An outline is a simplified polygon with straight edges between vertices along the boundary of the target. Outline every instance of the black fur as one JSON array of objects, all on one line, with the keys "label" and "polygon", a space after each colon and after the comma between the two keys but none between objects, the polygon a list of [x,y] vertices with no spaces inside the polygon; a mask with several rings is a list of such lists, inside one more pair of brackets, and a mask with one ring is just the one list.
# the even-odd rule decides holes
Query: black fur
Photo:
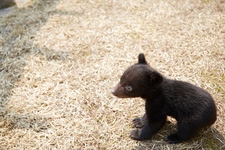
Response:
[{"label": "black fur", "polygon": [[177,132],[169,135],[166,139],[169,143],[179,143],[190,139],[196,132],[205,127],[210,126],[216,121],[216,107],[214,102],[210,94],[206,91],[192,84],[186,82],[168,79],[164,77],[159,73],[148,65],[145,59],[144,54],[139,54],[138,59],[138,63],[130,67],[126,70],[122,76],[120,81],[117,85],[112,92],[116,97],[125,98],[140,97],[146,100],[145,108],[146,112],[142,118],[135,118],[133,121],[133,125],[138,129],[131,131],[130,137],[136,140],[147,140],[149,139],[162,128],[166,121],[167,116],[171,116],[177,120]]}]

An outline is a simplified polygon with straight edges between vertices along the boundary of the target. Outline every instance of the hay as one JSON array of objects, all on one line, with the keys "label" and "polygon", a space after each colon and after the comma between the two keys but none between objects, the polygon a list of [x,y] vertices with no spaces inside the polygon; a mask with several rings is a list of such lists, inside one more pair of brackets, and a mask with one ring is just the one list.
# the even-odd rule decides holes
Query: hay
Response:
[{"label": "hay", "polygon": [[[185,1],[151,0],[110,1],[106,0],[80,0],[75,1],[63,0],[39,0],[16,4],[19,8],[14,10],[6,16],[0,16],[0,102],[0,141],[1,149],[140,149],[223,149],[225,142],[224,138],[225,132],[224,125],[225,117],[224,113],[225,85],[225,2],[221,0],[189,0]],[[137,55],[141,52],[145,53],[150,64],[168,77],[191,82],[208,90],[214,96],[218,109],[218,120],[211,128],[202,132],[192,140],[182,144],[170,145],[162,140],[167,134],[175,129],[174,124],[168,124],[151,140],[143,142],[137,142],[130,139],[129,135],[131,119],[144,113],[144,102],[140,99],[118,99],[110,93],[111,89],[118,81],[120,76],[125,69],[137,61]]]}]

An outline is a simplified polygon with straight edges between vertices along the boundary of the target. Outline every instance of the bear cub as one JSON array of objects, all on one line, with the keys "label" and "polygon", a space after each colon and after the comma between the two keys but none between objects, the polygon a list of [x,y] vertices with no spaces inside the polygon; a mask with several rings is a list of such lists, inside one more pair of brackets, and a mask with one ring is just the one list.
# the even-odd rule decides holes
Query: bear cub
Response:
[{"label": "bear cub", "polygon": [[181,81],[173,80],[167,78],[163,76],[158,72],[147,64],[144,54],[140,53],[138,57],[138,63],[131,66],[125,71],[120,79],[120,81],[113,90],[112,94],[120,98],[127,98],[140,97],[145,100],[145,114],[140,118],[135,118],[133,121],[133,126],[137,128],[131,131],[130,136],[132,139],[139,140],[148,140],[162,128],[166,121],[167,116],[170,116],[176,119],[177,123],[177,131],[167,136],[165,140],[170,143],[178,143],[183,142],[188,140],[198,131],[203,128],[211,126],[216,120],[216,107],[213,99],[209,93],[201,88],[189,83]]}]

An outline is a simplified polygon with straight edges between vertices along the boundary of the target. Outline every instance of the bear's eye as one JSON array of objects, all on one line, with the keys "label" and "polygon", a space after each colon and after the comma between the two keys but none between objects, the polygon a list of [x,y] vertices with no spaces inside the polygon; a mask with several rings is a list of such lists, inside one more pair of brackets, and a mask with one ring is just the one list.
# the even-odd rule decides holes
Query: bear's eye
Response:
[{"label": "bear's eye", "polygon": [[130,86],[125,86],[125,88],[128,92],[132,91],[132,87]]}]

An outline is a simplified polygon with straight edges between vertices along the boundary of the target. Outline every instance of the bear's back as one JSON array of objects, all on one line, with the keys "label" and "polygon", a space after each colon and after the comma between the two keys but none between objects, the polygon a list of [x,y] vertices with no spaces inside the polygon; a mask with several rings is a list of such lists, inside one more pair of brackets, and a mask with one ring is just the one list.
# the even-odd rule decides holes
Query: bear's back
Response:
[{"label": "bear's back", "polygon": [[186,82],[174,80],[166,79],[164,79],[164,81],[162,85],[162,92],[164,96],[165,102],[167,107],[168,115],[172,116],[177,119],[186,117],[191,116],[195,116],[202,115],[207,109],[211,110],[211,109],[215,110],[215,105],[213,99],[209,93],[203,89],[192,84]]}]

